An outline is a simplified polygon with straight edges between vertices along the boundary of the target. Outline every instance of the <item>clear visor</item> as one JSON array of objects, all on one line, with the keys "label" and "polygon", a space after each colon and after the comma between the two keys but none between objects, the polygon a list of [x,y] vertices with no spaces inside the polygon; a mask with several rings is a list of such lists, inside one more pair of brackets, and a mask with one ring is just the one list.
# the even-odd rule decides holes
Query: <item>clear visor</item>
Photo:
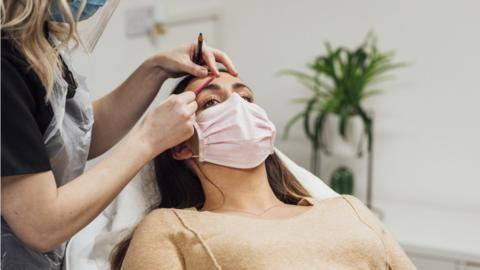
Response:
[{"label": "clear visor", "polygon": [[110,19],[118,5],[121,0],[108,0],[105,5],[100,8],[89,18],[85,20],[80,21],[77,26],[77,30],[80,44],[87,53],[92,53],[100,37],[104,31]]}]

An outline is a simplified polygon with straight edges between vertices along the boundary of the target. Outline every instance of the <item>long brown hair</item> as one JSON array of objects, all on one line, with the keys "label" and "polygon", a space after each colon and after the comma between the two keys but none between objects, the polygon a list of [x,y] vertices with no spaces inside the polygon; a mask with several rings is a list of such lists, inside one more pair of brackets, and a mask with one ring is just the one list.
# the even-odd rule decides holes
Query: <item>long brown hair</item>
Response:
[{"label": "long brown hair", "polygon": [[[158,155],[154,160],[154,167],[156,180],[160,193],[161,202],[153,208],[176,208],[180,209],[194,207],[198,209],[202,207],[205,201],[205,196],[199,178],[195,172],[187,166],[186,162],[181,160],[177,160],[173,158],[170,150]],[[302,197],[308,196],[308,193],[298,181],[283,164],[276,154],[271,154],[265,161],[268,181],[276,197],[283,202],[289,204],[297,204]],[[129,245],[133,235],[130,235],[116,246],[112,252],[110,263],[111,262],[111,270],[120,270]],[[187,76],[179,82],[172,92],[172,94],[178,94],[182,93],[193,78],[193,76]]]}]

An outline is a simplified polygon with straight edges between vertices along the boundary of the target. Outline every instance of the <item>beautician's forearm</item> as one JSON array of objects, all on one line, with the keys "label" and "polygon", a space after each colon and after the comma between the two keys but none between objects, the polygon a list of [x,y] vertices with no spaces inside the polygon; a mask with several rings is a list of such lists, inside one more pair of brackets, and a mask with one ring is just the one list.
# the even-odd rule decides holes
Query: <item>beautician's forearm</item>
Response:
[{"label": "beautician's forearm", "polygon": [[[144,136],[136,130],[131,132],[128,136],[112,153],[96,166],[70,182],[57,189],[54,177],[51,171],[26,175],[2,177],[2,216],[10,226],[18,238],[27,245],[36,250],[42,252],[51,251],[63,242],[67,240],[93,220],[115,197],[136,174],[144,164],[150,160],[154,154],[145,142]],[[159,151],[164,147],[160,145]]]},{"label": "beautician's forearm", "polygon": [[55,235],[53,243],[60,243],[68,239],[77,232],[88,224],[105,209],[108,205],[151,158],[148,153],[148,149],[142,149],[141,138],[137,137],[133,134],[129,134],[132,138],[128,138],[121,143],[109,156],[96,166],[72,181],[58,189],[57,197],[52,217],[57,217],[60,219],[50,229],[50,233]]},{"label": "beautician's forearm", "polygon": [[119,141],[132,127],[142,115],[151,103],[157,94],[161,86],[168,77],[166,73],[152,62],[152,60],[147,60],[131,74],[129,78],[113,91],[105,96],[95,101],[93,105],[95,122],[93,128],[89,158],[93,158],[100,155],[109,149]]}]

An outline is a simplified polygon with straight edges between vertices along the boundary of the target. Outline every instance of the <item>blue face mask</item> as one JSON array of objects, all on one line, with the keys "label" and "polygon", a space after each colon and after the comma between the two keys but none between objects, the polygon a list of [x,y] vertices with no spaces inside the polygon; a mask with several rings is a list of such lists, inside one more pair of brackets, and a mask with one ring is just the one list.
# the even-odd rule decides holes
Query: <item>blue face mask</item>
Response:
[{"label": "blue face mask", "polygon": [[[104,6],[107,0],[87,0],[85,6],[80,15],[79,19],[80,21],[85,20],[89,18],[94,15],[97,10],[103,6]],[[53,0],[51,8],[51,20],[58,22],[67,22],[63,15],[59,6],[58,5],[56,0]],[[68,3],[72,14],[75,18],[77,17],[83,0],[74,0]]]}]

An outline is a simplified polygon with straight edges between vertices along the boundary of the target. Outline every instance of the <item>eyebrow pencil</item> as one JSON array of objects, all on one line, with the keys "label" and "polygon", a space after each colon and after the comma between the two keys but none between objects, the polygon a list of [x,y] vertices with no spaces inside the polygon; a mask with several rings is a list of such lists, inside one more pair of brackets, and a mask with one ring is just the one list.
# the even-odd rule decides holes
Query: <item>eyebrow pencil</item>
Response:
[{"label": "eyebrow pencil", "polygon": [[195,54],[193,58],[193,62],[199,65],[203,65],[202,50],[203,42],[204,40],[203,35],[201,32],[198,36],[197,42],[197,46]]},{"label": "eyebrow pencil", "polygon": [[213,77],[210,77],[203,83],[193,91],[197,96],[199,92],[208,85],[216,78],[212,76]]}]

